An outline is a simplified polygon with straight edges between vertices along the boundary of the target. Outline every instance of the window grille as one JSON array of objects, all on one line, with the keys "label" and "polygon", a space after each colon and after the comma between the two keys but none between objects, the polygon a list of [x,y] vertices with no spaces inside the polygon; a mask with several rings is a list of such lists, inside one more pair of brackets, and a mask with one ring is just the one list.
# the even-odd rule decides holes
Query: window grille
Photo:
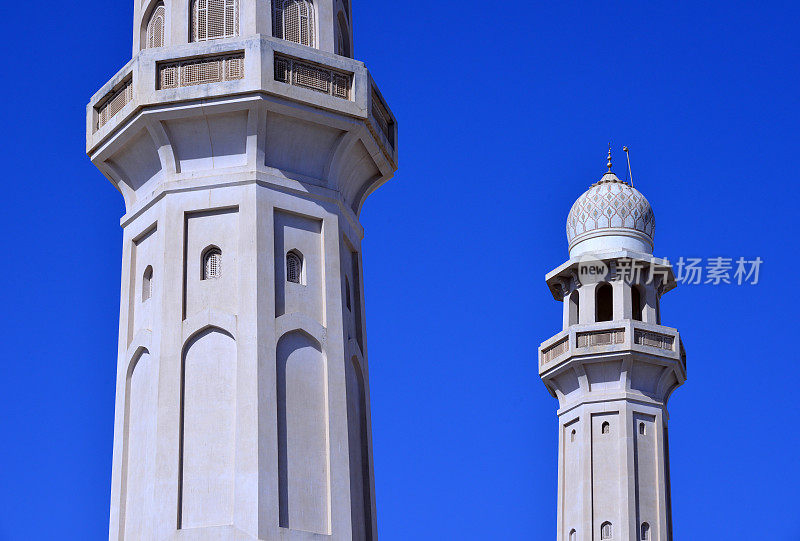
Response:
[{"label": "window grille", "polygon": [[293,252],[289,252],[286,257],[287,273],[287,281],[294,283],[301,283],[302,263],[300,256]]},{"label": "window grille", "polygon": [[276,55],[274,61],[274,77],[277,81],[305,88],[346,100],[350,100],[351,75],[343,72]]},{"label": "window grille", "polygon": [[642,541],[649,541],[650,539],[650,526],[647,522],[643,522],[641,526],[641,536],[640,536]]},{"label": "window grille", "polygon": [[604,434],[609,434],[610,432],[610,423],[608,422],[603,422],[601,428],[601,433]]},{"label": "window grille", "polygon": [[165,89],[182,87],[236,80],[244,78],[244,56],[242,52],[231,55],[210,57],[160,64],[158,68],[158,89]]},{"label": "window grille", "polygon": [[221,251],[217,248],[212,248],[207,250],[203,259],[203,273],[202,278],[203,280],[220,278],[221,274]]},{"label": "window grille", "polygon": [[164,46],[165,21],[166,15],[165,7],[163,4],[159,4],[153,11],[147,26],[146,41],[146,48],[155,48]]},{"label": "window grille", "polygon": [[274,4],[273,19],[274,36],[283,39],[315,48],[315,34],[314,7],[312,2],[308,0],[275,0]]},{"label": "window grille", "polygon": [[109,93],[100,103],[102,104],[97,108],[98,118],[97,129],[101,128],[127,104],[133,100],[133,94],[132,81],[130,78],[122,87]]},{"label": "window grille", "polygon": [[601,525],[601,540],[613,539],[613,530],[611,522],[606,522]]},{"label": "window grille", "polygon": [[142,303],[152,297],[152,285],[153,271],[152,266],[148,266],[145,271],[143,276],[142,287]]},{"label": "window grille", "polygon": [[238,0],[193,0],[191,7],[191,14],[192,30],[191,37],[194,42],[237,36],[239,32],[239,7]]}]

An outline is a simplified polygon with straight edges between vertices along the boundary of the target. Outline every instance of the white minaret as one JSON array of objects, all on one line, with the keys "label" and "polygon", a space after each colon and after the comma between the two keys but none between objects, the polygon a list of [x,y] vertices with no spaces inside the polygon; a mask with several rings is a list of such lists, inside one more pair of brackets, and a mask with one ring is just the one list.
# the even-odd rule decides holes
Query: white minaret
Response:
[{"label": "white minaret", "polygon": [[111,540],[375,540],[375,506],[371,447],[369,386],[361,266],[362,228],[357,217],[366,196],[392,177],[397,161],[395,120],[363,63],[353,59],[350,0],[136,0],[134,12],[133,58],[92,98],[87,109],[87,154],[123,195],[125,203],[122,278],[110,532]]},{"label": "white minaret", "polygon": [[557,541],[668,541],[672,539],[666,402],[673,391],[686,380],[685,353],[677,330],[660,325],[660,297],[676,285],[669,262],[653,257],[654,215],[648,202],[640,192],[611,173],[611,156],[609,151],[608,172],[574,203],[567,220],[570,259],[547,275],[546,280],[555,298],[564,303],[562,331],[542,344],[539,350],[539,373],[549,392],[559,400],[558,505]]}]

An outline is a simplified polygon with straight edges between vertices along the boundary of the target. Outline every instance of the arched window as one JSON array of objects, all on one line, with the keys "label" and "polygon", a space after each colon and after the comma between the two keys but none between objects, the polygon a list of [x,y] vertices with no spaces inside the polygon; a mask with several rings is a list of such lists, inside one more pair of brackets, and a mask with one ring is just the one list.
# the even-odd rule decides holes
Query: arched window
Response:
[{"label": "arched window", "polygon": [[352,310],[351,305],[351,288],[349,278],[348,276],[345,276],[345,292],[346,306],[348,311]]},{"label": "arched window", "polygon": [[612,321],[613,317],[613,293],[612,286],[607,283],[598,284],[596,291],[596,322]]},{"label": "arched window", "polygon": [[300,284],[302,279],[302,257],[296,251],[291,251],[287,253],[286,260],[286,278],[288,282]]},{"label": "arched window", "polygon": [[649,541],[650,539],[650,526],[647,522],[643,522],[641,525],[641,536],[640,536],[642,541]]},{"label": "arched window", "polygon": [[239,32],[239,5],[238,0],[192,0],[191,9],[191,41],[196,42],[237,36]]},{"label": "arched window", "polygon": [[308,0],[274,0],[273,30],[274,36],[283,39],[304,45],[314,47],[315,41],[314,4]]},{"label": "arched window", "polygon": [[146,48],[155,48],[164,46],[165,25],[166,11],[163,3],[159,3],[152,12],[147,25],[146,38]]},{"label": "arched window", "polygon": [[608,422],[603,422],[601,428],[602,435],[603,434],[609,434],[610,432],[610,423]]},{"label": "arched window", "polygon": [[145,270],[143,275],[142,288],[142,302],[148,300],[152,295],[152,287],[153,271],[152,266],[148,266]]},{"label": "arched window", "polygon": [[641,422],[639,424],[639,434],[642,435],[646,435],[646,428],[645,423]]},{"label": "arched window", "polygon": [[221,274],[221,268],[222,254],[220,249],[216,247],[211,247],[204,252],[203,260],[202,277],[203,280],[220,278]]},{"label": "arched window", "polygon": [[342,56],[351,57],[352,55],[350,44],[348,27],[344,13],[340,11],[337,18],[338,22],[336,32],[336,53]]},{"label": "arched window", "polygon": [[570,441],[574,442],[575,440],[576,435],[576,431],[574,428],[571,432],[570,437]]},{"label": "arched window", "polygon": [[632,319],[638,321],[642,321],[643,310],[642,301],[643,299],[639,285],[633,285],[631,289]]},{"label": "arched window", "polygon": [[580,306],[579,291],[573,291],[568,300],[569,304],[569,325],[575,325],[579,323],[579,310]]},{"label": "arched window", "polygon": [[613,539],[613,528],[611,522],[604,522],[601,526],[601,537],[600,535],[601,540]]},{"label": "arched window", "polygon": [[572,529],[569,534],[569,541],[577,541],[577,533],[575,529]]}]

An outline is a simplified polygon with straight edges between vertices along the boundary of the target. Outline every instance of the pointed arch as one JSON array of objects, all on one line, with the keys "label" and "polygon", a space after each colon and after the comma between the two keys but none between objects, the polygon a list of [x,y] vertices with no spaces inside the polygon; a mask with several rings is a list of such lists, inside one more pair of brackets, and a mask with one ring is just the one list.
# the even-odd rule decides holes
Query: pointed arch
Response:
[{"label": "pointed arch", "polygon": [[147,23],[144,48],[154,48],[163,47],[165,43],[166,15],[166,9],[163,2],[159,2],[155,7],[151,13]]},{"label": "pointed arch", "polygon": [[196,42],[237,36],[239,32],[239,0],[191,0],[190,16],[191,34],[191,41]]},{"label": "pointed arch", "polygon": [[273,33],[275,37],[312,47],[316,47],[315,14],[314,3],[309,0],[275,0],[273,14]]}]

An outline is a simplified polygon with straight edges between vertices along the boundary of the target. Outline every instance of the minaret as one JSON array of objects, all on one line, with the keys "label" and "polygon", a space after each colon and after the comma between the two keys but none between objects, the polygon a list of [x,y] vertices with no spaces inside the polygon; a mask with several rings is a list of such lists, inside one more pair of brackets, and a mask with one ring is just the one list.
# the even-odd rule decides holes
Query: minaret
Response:
[{"label": "minaret", "polygon": [[138,541],[155,539],[228,540],[371,540],[376,538],[367,347],[364,319],[359,212],[367,196],[392,177],[397,165],[396,122],[364,64],[353,59],[350,0],[137,0],[134,7],[133,57],[91,100],[87,109],[87,154],[124,197],[122,282],[109,540]]},{"label": "minaret", "polygon": [[610,150],[606,174],[575,202],[566,221],[570,259],[545,276],[553,296],[563,303],[563,330],[542,344],[539,350],[539,373],[546,387],[559,402],[558,503],[557,541],[668,541],[672,540],[667,419],[667,402],[672,392],[686,380],[685,353],[677,330],[661,325],[660,304],[662,295],[677,285],[668,261],[653,257],[654,214],[643,194],[613,174]]}]

